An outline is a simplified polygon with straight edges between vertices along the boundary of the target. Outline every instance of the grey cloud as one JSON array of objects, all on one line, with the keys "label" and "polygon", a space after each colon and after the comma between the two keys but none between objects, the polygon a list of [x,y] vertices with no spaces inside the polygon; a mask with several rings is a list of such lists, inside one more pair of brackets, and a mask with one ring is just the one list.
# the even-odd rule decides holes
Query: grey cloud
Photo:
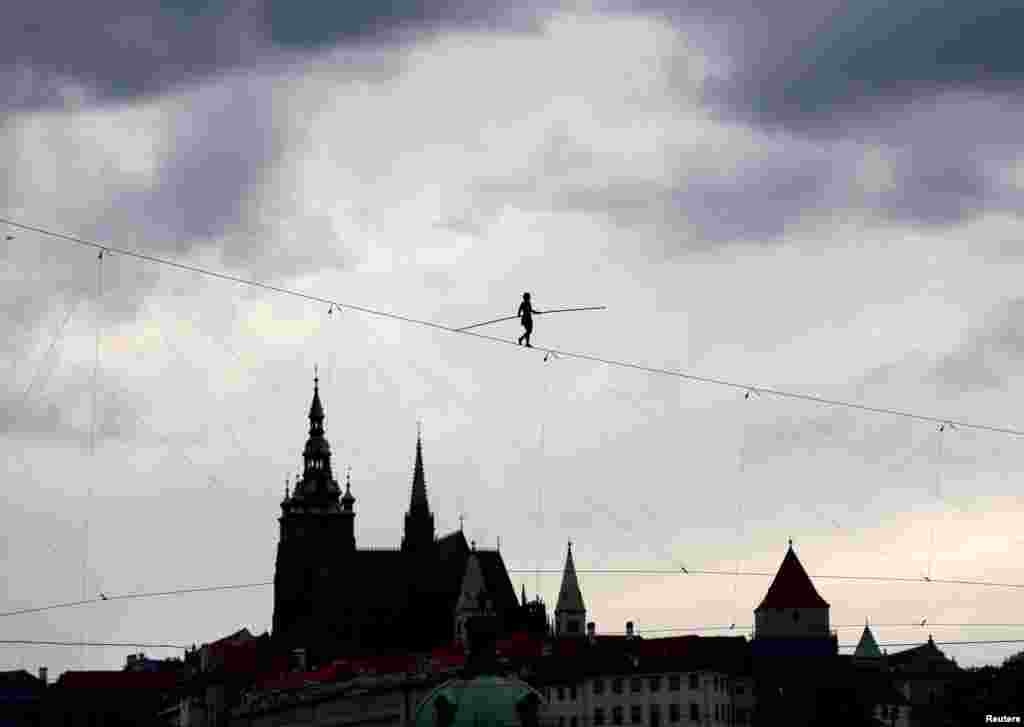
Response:
[{"label": "grey cloud", "polygon": [[92,397],[96,391],[95,441],[98,445],[107,440],[130,440],[140,433],[143,419],[149,410],[142,396],[122,390],[116,377],[100,372],[94,389],[91,371],[80,370],[74,377],[61,376],[58,385],[44,369],[37,385],[17,391],[10,389],[0,394],[3,400],[0,410],[0,435],[72,444],[77,443],[87,446],[92,437]]},{"label": "grey cloud", "polygon": [[333,3],[299,6],[279,0],[249,0],[228,5],[211,5],[193,0],[181,2],[108,0],[100,4],[69,5],[58,0],[42,0],[7,7],[0,37],[0,88],[9,111],[44,107],[63,108],[61,85],[76,84],[92,90],[98,102],[157,95],[185,84],[200,82],[232,70],[247,68],[284,56],[342,45],[359,46],[403,43],[408,35],[451,28],[490,29],[536,32],[535,16],[549,3],[519,3],[513,10],[499,5],[443,0],[398,2],[385,5],[361,3]]},{"label": "grey cloud", "polygon": [[[565,130],[553,131],[554,138],[537,158],[536,167],[517,179],[491,179],[476,184],[474,223],[495,218],[506,205],[565,212],[579,212],[604,218],[622,230],[650,229],[657,239],[663,240],[669,255],[688,249],[703,249],[729,242],[779,242],[789,226],[804,215],[840,201],[829,199],[828,185],[839,172],[837,161],[824,149],[814,149],[795,139],[792,145],[763,151],[728,173],[712,170],[688,170],[685,158],[674,160],[678,170],[671,179],[625,179],[602,175],[599,159],[565,138]],[[556,156],[551,149],[561,149]]]},{"label": "grey cloud", "polygon": [[1024,298],[1016,298],[1001,305],[990,313],[982,324],[974,328],[959,347],[942,358],[935,366],[930,378],[948,392],[959,394],[996,389],[1005,389],[1011,377],[1016,374],[1024,357]]},{"label": "grey cloud", "polygon": [[[727,11],[734,10],[729,51],[737,62],[732,77],[715,87],[712,97],[740,113],[750,113],[764,122],[796,127],[842,125],[850,119],[874,115],[880,109],[947,92],[969,90],[1013,95],[1024,75],[1024,64],[1013,28],[1020,24],[1024,11],[1011,0],[990,0],[971,4],[923,0],[896,4],[878,1],[829,3],[814,9],[801,4],[797,13],[778,6],[769,17],[750,3],[728,3],[703,15],[728,23]],[[754,36],[771,39],[770,44]]]}]

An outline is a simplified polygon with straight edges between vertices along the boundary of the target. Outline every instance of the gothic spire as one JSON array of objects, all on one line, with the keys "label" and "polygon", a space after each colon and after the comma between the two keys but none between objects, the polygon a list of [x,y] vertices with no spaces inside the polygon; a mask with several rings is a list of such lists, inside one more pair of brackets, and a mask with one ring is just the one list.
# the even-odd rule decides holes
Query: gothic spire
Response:
[{"label": "gothic spire", "polygon": [[351,510],[351,506],[355,503],[355,498],[351,493],[350,487],[351,487],[350,477],[351,473],[351,467],[349,467],[346,474],[346,485],[345,494],[342,496],[341,501],[345,510]]},{"label": "gothic spire", "polygon": [[425,479],[422,455],[422,446],[421,433],[418,425],[416,449],[410,507],[410,512],[417,510],[424,510],[429,512],[429,508],[426,491]]},{"label": "gothic spire", "polygon": [[319,436],[323,436],[324,432],[323,426],[324,416],[324,410],[320,399],[318,387],[318,376],[315,372],[314,383],[314,393],[310,408],[309,414],[310,428],[309,433],[310,437]]},{"label": "gothic spire", "polygon": [[564,611],[569,612],[585,611],[583,600],[577,577],[573,559],[570,540],[568,547],[561,585],[556,606],[556,612]]},{"label": "gothic spire", "polygon": [[324,408],[320,399],[317,376],[314,376],[314,391],[309,413],[310,428],[308,438],[303,453],[304,464],[301,482],[297,483],[292,496],[302,499],[309,497],[326,497],[336,503],[341,490],[333,477],[330,446],[324,434]]},{"label": "gothic spire", "polygon": [[425,553],[433,546],[435,538],[434,516],[430,511],[426,491],[425,479],[422,455],[422,444],[421,433],[418,426],[415,460],[411,495],[409,509],[405,516],[405,525],[402,546],[403,551],[417,551]]}]

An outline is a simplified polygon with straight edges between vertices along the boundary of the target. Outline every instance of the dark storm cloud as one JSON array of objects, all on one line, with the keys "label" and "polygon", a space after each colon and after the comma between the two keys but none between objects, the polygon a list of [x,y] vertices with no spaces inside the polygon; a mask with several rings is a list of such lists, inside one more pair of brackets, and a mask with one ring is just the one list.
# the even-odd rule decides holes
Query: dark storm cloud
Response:
[{"label": "dark storm cloud", "polygon": [[159,94],[179,84],[202,80],[229,69],[252,66],[281,54],[343,44],[396,42],[407,34],[453,27],[533,30],[533,10],[518,5],[515,11],[488,4],[460,2],[335,3],[297,4],[276,0],[246,0],[240,3],[211,4],[194,0],[109,0],[96,4],[65,3],[58,0],[41,0],[30,3],[15,3],[5,9],[4,23],[0,27],[0,88],[8,111],[45,106],[63,107],[59,86],[70,81],[92,90],[98,99],[116,99]]},{"label": "dark storm cloud", "polygon": [[931,378],[947,391],[962,394],[993,389],[1005,389],[1010,379],[1020,371],[1020,365],[1024,358],[1024,298],[1016,298],[1001,305],[990,313],[982,324],[971,330],[964,341],[957,349],[943,357],[934,368]]},{"label": "dark storm cloud", "polygon": [[831,2],[812,8],[803,3],[774,5],[770,15],[749,3],[724,3],[708,10],[693,6],[690,11],[723,23],[733,22],[727,50],[736,64],[732,77],[716,88],[713,95],[738,112],[753,114],[765,122],[796,126],[837,126],[850,117],[871,116],[880,108],[950,91],[1016,92],[1024,75],[1024,54],[1020,54],[1016,30],[1024,20],[1024,8],[1012,0],[985,0],[973,3],[921,0],[899,3],[871,0],[867,2]]},{"label": "dark storm cloud", "polygon": [[208,9],[198,2],[167,3],[156,0],[109,0],[96,4],[63,3],[56,0],[42,0],[30,3],[16,3],[5,9],[5,21],[0,32],[0,67],[9,70],[5,76],[7,103],[15,108],[51,103],[59,100],[40,95],[32,85],[12,86],[17,80],[33,74],[37,80],[64,78],[96,90],[98,97],[119,98],[157,93],[177,83],[203,78],[212,73],[251,59],[248,41],[261,33],[250,8],[241,3],[228,12]]}]

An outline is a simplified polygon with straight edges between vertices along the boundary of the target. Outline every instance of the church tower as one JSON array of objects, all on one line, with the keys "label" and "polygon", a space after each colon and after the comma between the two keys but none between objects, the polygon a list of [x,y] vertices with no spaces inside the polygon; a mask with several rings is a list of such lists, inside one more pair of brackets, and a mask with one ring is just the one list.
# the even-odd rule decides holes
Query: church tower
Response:
[{"label": "church tower", "polygon": [[555,611],[555,635],[559,637],[566,636],[581,636],[585,634],[583,626],[586,621],[586,611],[576,573],[572,553],[570,540],[568,547],[561,585]]},{"label": "church tower", "polygon": [[402,551],[408,553],[428,554],[433,552],[435,541],[435,530],[434,517],[429,508],[427,497],[423,462],[421,433],[417,431],[417,437],[414,470],[409,510],[405,516],[403,537],[401,547]]},{"label": "church tower", "polygon": [[811,580],[796,555],[791,542],[782,563],[762,602],[755,611],[755,638],[810,639],[826,639],[830,637],[829,622],[829,605],[817,592]]},{"label": "church tower", "polygon": [[309,412],[309,431],[303,454],[303,473],[290,494],[287,489],[281,505],[280,531],[275,570],[274,591],[273,633],[275,640],[289,648],[313,648],[328,640],[327,625],[331,623],[329,615],[335,601],[347,553],[355,551],[353,498],[348,481],[344,498],[333,474],[330,447],[324,432],[324,411],[315,377],[313,397]]}]

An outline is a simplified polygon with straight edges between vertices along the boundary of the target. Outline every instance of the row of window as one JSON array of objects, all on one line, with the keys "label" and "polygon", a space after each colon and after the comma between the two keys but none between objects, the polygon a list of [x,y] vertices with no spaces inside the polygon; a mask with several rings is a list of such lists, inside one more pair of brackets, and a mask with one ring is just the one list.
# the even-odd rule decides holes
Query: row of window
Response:
[{"label": "row of window", "polygon": [[[662,679],[660,675],[647,677],[649,692],[656,693],[661,691]],[[714,675],[713,680],[713,691],[717,693],[723,693],[727,691],[727,682],[725,678]],[[610,689],[613,694],[622,694],[624,690],[624,678],[617,677],[610,680]],[[681,691],[681,675],[669,675],[668,680],[668,691]],[[597,677],[593,682],[592,692],[596,695],[601,695],[605,693],[606,687],[605,680]],[[643,678],[633,677],[630,681],[630,692],[635,694],[643,692]],[[699,674],[694,673],[689,675],[689,690],[696,690],[700,688]],[[568,699],[574,702],[577,698],[577,689],[575,685],[570,685],[568,689]],[[564,701],[566,697],[566,687],[560,685],[557,689],[557,701]],[[735,690],[736,694],[743,694],[745,690],[743,685],[737,684]]]},{"label": "row of window", "polygon": [[[630,724],[643,724],[643,711],[641,705],[631,705],[630,710]],[[658,727],[661,723],[661,712],[660,705],[652,704],[649,709],[651,727]],[[624,709],[620,706],[616,706],[611,709],[611,725],[624,725]],[[679,704],[669,704],[669,723],[678,723],[681,719],[681,709]],[[593,724],[597,727],[606,724],[607,715],[605,709],[598,708],[594,710]],[[699,721],[699,705],[692,701],[689,706],[690,721]]]},{"label": "row of window", "polygon": [[[748,712],[744,709],[734,709],[732,705],[720,704],[714,704],[713,709],[714,721],[734,721],[740,723],[747,723]],[[661,712],[660,705],[654,704],[650,705],[649,718],[649,727],[659,727],[661,723]],[[643,725],[643,711],[641,705],[631,705],[630,710],[630,725]],[[668,711],[668,722],[675,725],[682,720],[682,712],[679,704],[670,704]],[[619,726],[624,724],[624,710],[620,705],[611,709],[611,725]],[[600,727],[606,724],[607,717],[606,710],[598,707],[594,712],[593,723],[594,727]],[[700,722],[700,706],[695,702],[690,702],[689,707],[689,721],[694,722]],[[566,717],[559,717],[559,727],[566,727]],[[571,727],[577,727],[577,717],[572,717],[570,723]]]},{"label": "row of window", "polygon": [[[647,679],[650,692],[655,693],[661,691],[662,681],[662,676],[652,676]],[[615,694],[623,694],[624,680],[621,676],[611,679],[611,692]],[[668,679],[668,691],[680,691],[681,685],[680,675],[670,675]],[[643,688],[643,679],[638,677],[630,678],[630,693],[640,693]],[[593,694],[605,694],[605,679],[598,678],[593,680]],[[699,689],[699,675],[695,673],[689,675],[689,689],[694,690]]]}]

